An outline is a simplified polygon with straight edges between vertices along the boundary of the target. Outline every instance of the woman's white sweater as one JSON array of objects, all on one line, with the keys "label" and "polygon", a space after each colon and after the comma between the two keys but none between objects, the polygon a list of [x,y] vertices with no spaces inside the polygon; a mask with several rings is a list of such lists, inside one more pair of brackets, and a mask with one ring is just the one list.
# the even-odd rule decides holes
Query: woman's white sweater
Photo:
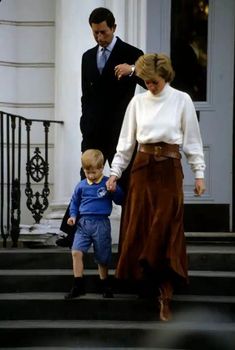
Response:
[{"label": "woman's white sweater", "polygon": [[186,93],[173,88],[167,83],[159,94],[154,95],[149,91],[135,95],[130,102],[127,108],[124,119],[117,147],[117,152],[114,157],[111,168],[111,175],[115,175],[119,178],[130,162],[135,146],[137,140],[139,144],[162,142],[182,145],[182,149],[193,172],[196,178],[204,178],[205,164],[201,136],[195,108],[190,96]]}]

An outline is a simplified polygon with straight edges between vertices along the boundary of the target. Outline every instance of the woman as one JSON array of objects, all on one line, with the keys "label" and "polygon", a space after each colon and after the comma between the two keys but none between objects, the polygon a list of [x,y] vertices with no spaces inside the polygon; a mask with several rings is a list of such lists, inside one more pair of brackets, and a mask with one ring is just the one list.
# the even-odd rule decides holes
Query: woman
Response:
[{"label": "woman", "polygon": [[169,57],[163,54],[146,54],[137,59],[135,71],[137,75],[144,80],[148,91],[134,96],[128,106],[120,135],[116,153],[111,168],[111,175],[107,183],[107,188],[112,191],[116,189],[116,182],[120,177],[130,160],[137,140],[139,147],[132,168],[129,188],[123,214],[120,236],[121,249],[115,277],[122,279],[149,280],[159,287],[160,320],[167,321],[171,318],[170,302],[176,282],[188,282],[186,248],[183,225],[183,176],[179,146],[180,144],[195,177],[195,194],[199,196],[205,192],[204,175],[205,165],[201,137],[195,109],[190,97],[187,93],[171,88],[170,83],[174,77],[174,72]]}]

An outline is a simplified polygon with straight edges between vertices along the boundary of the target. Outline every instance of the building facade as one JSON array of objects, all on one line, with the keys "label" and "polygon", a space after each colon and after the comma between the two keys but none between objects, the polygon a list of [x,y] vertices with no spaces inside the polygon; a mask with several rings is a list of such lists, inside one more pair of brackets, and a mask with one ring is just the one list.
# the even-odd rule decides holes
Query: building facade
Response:
[{"label": "building facade", "polygon": [[[191,93],[195,103],[203,139],[205,156],[207,166],[206,175],[207,193],[200,198],[194,197],[193,190],[193,177],[183,158],[185,176],[184,180],[186,231],[217,231],[226,232],[233,231],[235,226],[234,193],[233,187],[234,179],[233,151],[234,147],[234,44],[235,4],[234,0],[194,0],[190,1],[180,0],[108,0],[104,1],[92,0],[85,1],[75,0],[1,0],[0,5],[0,69],[1,75],[0,110],[30,118],[62,120],[64,124],[55,126],[49,142],[50,181],[51,189],[49,218],[60,218],[65,210],[75,184],[79,181],[80,163],[80,150],[81,136],[79,128],[79,121],[81,113],[81,57],[84,51],[95,45],[88,21],[89,14],[96,7],[102,6],[107,7],[114,13],[117,25],[116,35],[146,52],[165,52],[171,56],[176,69],[176,87],[183,87]],[[198,72],[194,78],[195,69],[189,66],[189,51],[195,54]],[[40,134],[35,129],[32,146],[40,145]],[[27,211],[22,209],[22,223],[29,223]],[[118,220],[120,212],[114,210],[114,220]],[[25,180],[21,181],[23,188]]]}]

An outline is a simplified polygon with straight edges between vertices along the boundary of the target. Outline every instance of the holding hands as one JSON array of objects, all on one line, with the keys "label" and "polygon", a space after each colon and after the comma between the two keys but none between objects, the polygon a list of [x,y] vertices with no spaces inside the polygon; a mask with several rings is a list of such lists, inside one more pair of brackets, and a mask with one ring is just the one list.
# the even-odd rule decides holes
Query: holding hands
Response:
[{"label": "holding hands", "polygon": [[117,181],[117,177],[115,175],[111,175],[106,183],[107,190],[111,192],[115,192],[116,191]]}]

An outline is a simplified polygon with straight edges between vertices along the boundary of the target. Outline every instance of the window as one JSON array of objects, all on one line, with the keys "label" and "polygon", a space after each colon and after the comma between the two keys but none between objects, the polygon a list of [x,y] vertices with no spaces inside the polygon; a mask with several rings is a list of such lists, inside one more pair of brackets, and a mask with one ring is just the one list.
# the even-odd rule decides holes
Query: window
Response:
[{"label": "window", "polygon": [[188,92],[194,101],[206,101],[207,71],[207,58],[208,36],[208,22],[209,0],[172,0],[171,17],[171,56],[172,62],[175,72],[175,78],[171,85],[176,88]]}]

